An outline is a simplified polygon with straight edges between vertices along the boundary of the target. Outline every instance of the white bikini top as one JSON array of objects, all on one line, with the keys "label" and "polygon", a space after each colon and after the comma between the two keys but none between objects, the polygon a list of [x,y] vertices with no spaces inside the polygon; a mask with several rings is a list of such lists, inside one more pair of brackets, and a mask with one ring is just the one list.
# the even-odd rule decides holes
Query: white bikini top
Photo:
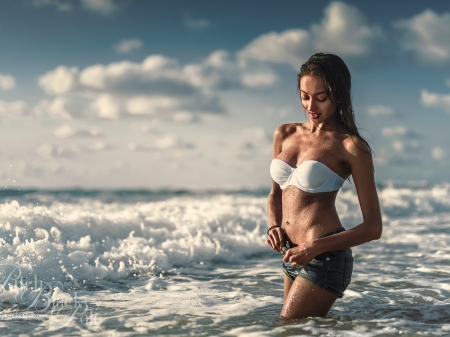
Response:
[{"label": "white bikini top", "polygon": [[318,161],[312,160],[307,160],[303,162],[296,168],[291,167],[290,165],[283,161],[275,158],[271,161],[270,172],[271,176],[274,181],[279,184],[281,189],[285,189],[289,185],[295,186],[303,191],[312,193],[329,192],[340,189],[342,186],[345,180],[324,164]]}]

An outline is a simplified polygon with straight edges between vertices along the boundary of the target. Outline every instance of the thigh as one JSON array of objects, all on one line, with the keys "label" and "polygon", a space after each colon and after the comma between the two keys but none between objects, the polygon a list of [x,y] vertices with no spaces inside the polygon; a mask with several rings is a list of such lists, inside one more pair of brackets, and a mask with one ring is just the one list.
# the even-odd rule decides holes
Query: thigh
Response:
[{"label": "thigh", "polygon": [[284,299],[285,301],[289,293],[291,287],[294,281],[289,277],[285,274],[284,275]]},{"label": "thigh", "polygon": [[322,317],[326,315],[336,300],[338,296],[331,292],[321,288],[321,287],[301,277],[297,277],[290,287],[290,289],[285,300],[283,308],[280,314],[281,318],[299,319],[297,318],[316,317]]}]

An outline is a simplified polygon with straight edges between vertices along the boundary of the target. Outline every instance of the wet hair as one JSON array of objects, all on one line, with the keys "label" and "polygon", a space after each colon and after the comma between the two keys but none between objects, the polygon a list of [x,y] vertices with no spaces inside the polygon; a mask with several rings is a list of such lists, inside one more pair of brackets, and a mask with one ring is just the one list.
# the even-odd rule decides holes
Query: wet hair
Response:
[{"label": "wet hair", "polygon": [[298,74],[297,83],[297,89],[300,93],[300,79],[304,76],[321,76],[325,84],[328,96],[332,102],[336,102],[337,108],[336,114],[338,120],[352,137],[357,137],[367,146],[368,150],[361,149],[371,155],[373,152],[367,141],[360,135],[357,127],[355,121],[351,97],[351,76],[348,68],[344,62],[339,56],[329,53],[316,53],[309,58],[307,62],[302,65]]}]

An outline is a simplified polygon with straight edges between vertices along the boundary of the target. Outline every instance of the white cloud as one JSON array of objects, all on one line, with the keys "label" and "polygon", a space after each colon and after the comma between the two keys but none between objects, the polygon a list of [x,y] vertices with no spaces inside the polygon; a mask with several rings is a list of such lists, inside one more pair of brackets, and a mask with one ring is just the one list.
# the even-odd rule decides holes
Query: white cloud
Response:
[{"label": "white cloud", "polygon": [[126,109],[130,114],[135,115],[152,115],[158,112],[163,111],[171,111],[178,110],[180,104],[178,100],[174,98],[161,96],[160,97],[138,96],[128,100],[126,103]]},{"label": "white cloud", "polygon": [[[203,63],[180,66],[176,60],[160,55],[152,55],[144,59],[142,63],[135,63],[127,61],[112,63],[108,65],[96,65],[90,66],[80,71],[76,67],[70,68],[60,66],[39,78],[39,84],[48,94],[66,94],[73,93],[94,95],[105,91],[112,92],[118,92],[124,94],[135,94],[142,93],[156,95],[187,96],[207,94],[219,90],[241,87],[240,78],[244,76],[264,77],[264,87],[269,83],[273,84],[278,80],[275,73],[268,67],[255,62],[225,62],[219,58],[224,58],[223,54],[219,56],[222,51],[211,54]],[[253,82],[251,88],[260,87]]]},{"label": "white cloud", "polygon": [[[248,88],[252,90],[271,88],[279,83],[279,79],[272,69],[258,61],[233,58],[223,50],[212,52],[202,63],[180,66],[176,60],[160,55],[152,55],[146,58],[140,63],[125,61],[104,65],[96,64],[81,70],[60,66],[40,77],[38,83],[47,93],[57,95],[78,95],[92,100],[88,109],[99,118],[116,119],[134,116],[149,116],[177,122],[189,122],[204,114],[221,114],[226,111],[218,94],[225,90]],[[52,115],[70,119],[81,115],[81,110],[74,106],[69,100],[58,97],[48,107]]]},{"label": "white cloud", "polygon": [[110,150],[114,148],[114,146],[103,141],[99,141],[95,142],[86,146],[82,146],[80,147],[81,151],[88,152],[98,152]]},{"label": "white cloud", "polygon": [[57,10],[62,11],[71,11],[73,8],[70,2],[69,1],[59,0],[32,0],[28,3],[36,7],[49,6],[54,6]]},{"label": "white cloud", "polygon": [[385,136],[391,137],[392,136],[399,136],[406,135],[407,131],[407,130],[405,127],[401,126],[399,127],[386,127],[382,129],[382,134]]},{"label": "white cloud", "polygon": [[9,75],[4,75],[0,74],[0,88],[3,90],[7,90],[14,89],[16,86],[15,80],[13,76]]},{"label": "white cloud", "polygon": [[143,144],[136,144],[131,141],[128,145],[128,149],[131,151],[155,151],[164,150],[162,151],[171,150],[190,150],[196,147],[192,144],[182,140],[178,137],[172,134],[162,134],[156,138],[149,144],[141,145]]},{"label": "white cloud", "polygon": [[256,74],[249,73],[243,74],[241,77],[241,81],[243,85],[244,86],[250,88],[269,88],[275,86],[278,82],[278,77],[272,72],[267,72],[265,73],[261,72],[259,73],[254,73]]},{"label": "white cloud", "polygon": [[438,147],[434,147],[432,151],[432,158],[437,161],[440,161],[444,159],[446,155],[446,153],[442,148]]},{"label": "white cloud", "polygon": [[46,93],[53,94],[60,94],[67,93],[75,91],[78,87],[78,70],[76,67],[68,68],[64,66],[59,66],[53,71],[47,73],[40,77],[38,81],[40,87],[44,89]]},{"label": "white cloud", "polygon": [[55,137],[60,138],[86,137],[101,137],[102,135],[101,131],[97,128],[92,127],[90,128],[76,127],[69,125],[65,124],[67,125],[62,125],[57,128],[54,132]]},{"label": "white cloud", "polygon": [[0,115],[11,117],[22,118],[32,118],[37,116],[35,112],[29,109],[26,103],[22,101],[16,101],[8,103],[9,102],[0,101]]},{"label": "white cloud", "polygon": [[114,0],[81,0],[81,2],[84,8],[91,11],[99,13],[104,15],[108,15],[118,9],[118,7]]},{"label": "white cloud", "polygon": [[402,141],[396,140],[392,143],[392,147],[395,151],[400,152],[407,152],[413,154],[415,154],[421,151],[420,143],[416,140]]},{"label": "white cloud", "polygon": [[141,48],[143,45],[142,41],[138,39],[125,39],[127,40],[122,40],[117,44],[116,44],[114,48],[117,53],[125,54]]},{"label": "white cloud", "polygon": [[49,102],[48,110],[50,116],[56,118],[60,118],[68,120],[81,117],[81,111],[75,106],[67,99],[63,97],[57,97],[51,102]]},{"label": "white cloud", "polygon": [[406,139],[411,139],[415,140],[423,138],[422,137],[422,135],[416,131],[410,130],[403,126],[400,126],[396,127],[386,127],[382,129],[382,134],[383,136],[392,137],[402,137]]},{"label": "white cloud", "polygon": [[270,116],[275,116],[284,118],[285,117],[289,115],[293,115],[299,110],[293,107],[295,106],[289,105],[281,107],[267,107],[265,110],[266,114]]},{"label": "white cloud", "polygon": [[43,143],[45,144],[41,144],[36,150],[36,153],[40,156],[45,159],[51,159],[54,152],[54,151],[53,147],[49,144],[47,143]]},{"label": "white cloud", "polygon": [[423,89],[421,93],[421,101],[424,106],[446,110],[448,112],[450,112],[450,94],[440,94],[428,92],[427,90]]},{"label": "white cloud", "polygon": [[210,27],[211,25],[211,23],[209,19],[203,18],[194,18],[186,17],[184,21],[184,25],[188,28],[193,30],[200,31],[204,30]]},{"label": "white cloud", "polygon": [[325,10],[325,17],[319,25],[315,24],[312,25],[311,32],[313,37],[312,42],[316,51],[330,51],[338,54],[342,56],[363,56],[371,54],[376,47],[376,43],[383,38],[383,32],[379,26],[368,27],[363,15],[357,8],[344,3],[335,1],[331,3]]},{"label": "white cloud", "polygon": [[163,124],[159,119],[152,119],[152,120],[142,123],[132,123],[129,128],[132,133],[148,133],[157,134],[159,133],[158,128],[159,127]]},{"label": "white cloud", "polygon": [[392,107],[380,105],[375,105],[377,106],[371,106],[367,108],[367,113],[370,115],[375,117],[380,116],[389,116],[394,114],[394,111]]},{"label": "white cloud", "polygon": [[423,64],[434,65],[442,65],[449,64],[450,60],[450,45],[448,42],[450,38],[450,13],[444,13],[440,15],[428,9],[410,19],[394,21],[394,26],[403,33],[400,41],[400,45],[404,50],[411,51],[417,60]]},{"label": "white cloud", "polygon": [[181,111],[174,113],[172,116],[173,121],[181,123],[187,123],[191,122],[195,120],[195,116],[191,113],[188,111]]},{"label": "white cloud", "polygon": [[205,59],[204,63],[207,65],[219,68],[223,68],[231,65],[230,56],[228,52],[224,50],[218,50],[213,52]]},{"label": "white cloud", "polygon": [[362,57],[367,56],[374,52],[377,42],[383,38],[383,33],[380,27],[376,26],[371,27],[367,25],[363,16],[355,7],[346,4],[342,2],[334,1],[325,10],[325,16],[320,24],[313,24],[310,30],[298,29],[293,29],[278,33],[272,32],[258,37],[240,51],[240,57],[254,58],[267,61],[282,62],[287,62],[293,65],[295,69],[299,69],[300,65],[306,61],[310,55],[315,52],[326,51],[336,53],[343,57]]},{"label": "white cloud", "polygon": [[[104,15],[108,15],[112,13],[118,9],[117,0],[80,0],[79,2],[84,9]],[[28,0],[26,3],[31,5],[35,7],[52,6],[61,11],[69,11],[74,10],[73,1],[69,0]]]},{"label": "white cloud", "polygon": [[224,152],[226,154],[243,159],[251,158],[257,155],[270,155],[271,149],[271,139],[262,128],[257,127],[253,128],[248,128],[240,130],[240,132],[225,136],[221,145],[226,148]]},{"label": "white cloud", "polygon": [[106,119],[115,120],[119,119],[121,117],[123,109],[121,101],[109,93],[101,95],[95,100],[91,103],[90,108],[98,117]]},{"label": "white cloud", "polygon": [[242,57],[253,58],[266,61],[283,62],[287,62],[292,64],[297,69],[312,54],[310,43],[310,35],[307,31],[300,29],[293,29],[278,33],[272,32],[258,37],[240,51],[240,56]]},{"label": "white cloud", "polygon": [[394,141],[392,144],[393,149],[398,152],[402,152],[404,148],[404,144],[402,142],[398,141]]}]

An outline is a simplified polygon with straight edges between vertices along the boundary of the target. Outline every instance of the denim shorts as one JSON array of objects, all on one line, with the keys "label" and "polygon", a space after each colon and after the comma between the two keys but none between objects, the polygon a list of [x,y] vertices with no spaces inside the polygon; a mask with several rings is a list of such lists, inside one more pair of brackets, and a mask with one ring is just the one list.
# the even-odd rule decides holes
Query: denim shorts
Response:
[{"label": "denim shorts", "polygon": [[[345,249],[326,252],[317,256],[309,263],[305,266],[293,266],[289,263],[283,263],[283,271],[293,282],[297,276],[299,276],[317,285],[322,288],[331,292],[338,296],[338,298],[342,298],[344,292],[350,283],[353,267],[353,258],[351,248],[347,248]],[[346,229],[340,229],[340,230],[327,233],[319,237],[328,236],[344,230]],[[291,245],[289,241],[286,241],[285,247],[289,249]]]}]

